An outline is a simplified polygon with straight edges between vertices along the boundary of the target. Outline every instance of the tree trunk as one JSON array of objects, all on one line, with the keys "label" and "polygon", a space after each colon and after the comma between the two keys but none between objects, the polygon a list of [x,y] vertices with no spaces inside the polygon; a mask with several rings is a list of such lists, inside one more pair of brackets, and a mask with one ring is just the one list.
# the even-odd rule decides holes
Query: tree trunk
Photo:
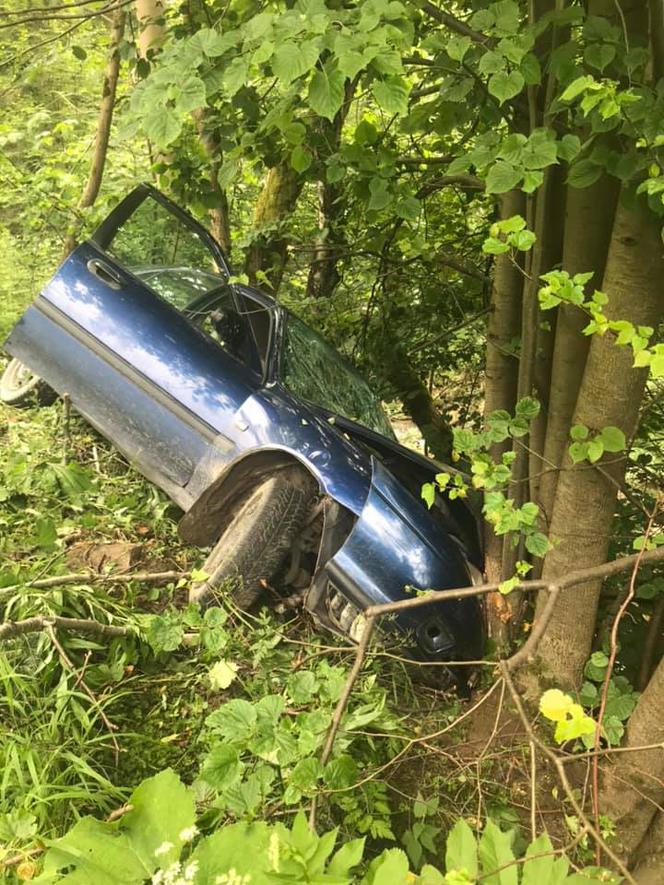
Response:
[{"label": "tree trunk", "polygon": [[[560,467],[569,437],[569,431],[591,340],[581,332],[588,322],[587,314],[570,304],[559,307],[556,328],[543,464],[540,469],[546,471],[541,478],[537,502],[541,508],[545,521],[549,526],[558,475],[556,468]],[[596,184],[584,189],[568,188],[564,237],[562,268],[571,275],[581,272],[595,271],[590,285],[601,286],[618,193],[617,180],[604,175]]]},{"label": "tree trunk", "polygon": [[[660,662],[629,720],[624,747],[633,748],[660,743],[659,749],[637,751],[614,756],[614,762],[605,766],[601,805],[604,812],[610,815],[616,825],[617,841],[613,845],[629,865],[640,854],[642,866],[649,867],[645,859],[657,849],[662,853],[662,844],[651,845],[653,832],[648,833],[654,822],[657,833],[663,833],[662,812],[657,812],[664,804],[664,726],[664,658]],[[659,864],[664,863],[664,857],[659,857]]]},{"label": "tree trunk", "polygon": [[[521,302],[524,277],[509,255],[499,255],[495,261],[487,335],[484,418],[499,409],[513,412],[517,394],[518,360],[514,350],[521,328]],[[511,613],[510,598],[497,593],[487,597],[487,615],[490,635],[501,648],[509,642],[509,624]],[[502,577],[502,539],[495,535],[490,524],[485,522],[485,571],[489,582],[499,581]],[[525,212],[525,199],[522,192],[515,190],[505,194],[500,203],[500,218],[505,219]],[[499,462],[511,443],[507,440],[491,446],[490,455],[494,461]]]},{"label": "tree trunk", "polygon": [[[107,155],[120,67],[120,46],[124,33],[126,14],[124,8],[119,8],[112,13],[108,57],[104,77],[91,165],[87,181],[78,204],[78,209],[85,209],[94,205],[101,186]],[[72,225],[67,234],[64,251],[66,256],[76,246],[76,228]]]},{"label": "tree trunk", "polygon": [[[626,458],[611,454],[599,462],[597,470],[584,463],[573,466],[566,456],[556,492],[549,536],[556,546],[546,555],[543,578],[552,580],[574,568],[584,568],[605,562],[610,538],[617,486],[623,481]],[[658,219],[645,209],[620,205],[616,213],[603,287],[610,300],[606,312],[609,318],[627,320],[637,325],[656,326],[661,319],[664,299],[661,283],[664,273],[664,260]],[[593,337],[574,415],[574,421],[596,431],[609,424],[621,428],[629,441],[635,432],[648,371],[632,368],[633,356],[631,348],[617,346],[611,333]],[[568,594],[559,601],[539,649],[539,667],[544,675],[562,686],[578,686],[592,645],[600,583],[577,587],[572,598]],[[542,592],[538,599],[536,617],[541,614],[547,594]]]},{"label": "tree trunk", "polygon": [[151,49],[155,48],[163,36],[165,29],[163,22],[163,18],[165,11],[165,0],[136,0],[136,13],[139,25],[139,34],[138,45],[140,58],[147,59]]},{"label": "tree trunk", "polygon": [[210,228],[212,234],[222,248],[226,256],[230,257],[231,247],[229,208],[226,192],[220,187],[218,177],[222,162],[222,157],[218,139],[214,131],[209,128],[209,115],[206,109],[199,109],[192,114],[195,121],[199,138],[207,156],[209,164],[208,180],[211,192],[218,204],[209,210]]},{"label": "tree trunk", "polygon": [[[536,335],[535,360],[533,371],[533,394],[540,404],[540,413],[531,423],[529,442],[530,451],[529,458],[529,488],[530,500],[537,501],[543,467],[542,456],[544,452],[554,347],[558,311],[554,310],[543,313],[538,310],[538,319]],[[537,270],[540,275],[560,266],[562,259],[564,233],[566,188],[563,171],[560,167],[554,167],[551,171],[545,221],[542,232],[542,240]],[[540,283],[539,277],[532,296],[536,299]]]},{"label": "tree trunk", "polygon": [[307,282],[307,296],[318,298],[330,298],[340,279],[338,264],[340,250],[344,243],[344,239],[341,229],[341,220],[343,216],[342,191],[338,185],[320,181],[318,185],[319,217],[319,232],[315,245]]},{"label": "tree trunk", "polygon": [[245,268],[251,284],[265,284],[273,294],[278,290],[287,258],[287,242],[282,230],[282,225],[295,206],[303,185],[302,177],[287,163],[282,163],[269,169],[255,208],[253,223],[256,232],[247,254]]}]

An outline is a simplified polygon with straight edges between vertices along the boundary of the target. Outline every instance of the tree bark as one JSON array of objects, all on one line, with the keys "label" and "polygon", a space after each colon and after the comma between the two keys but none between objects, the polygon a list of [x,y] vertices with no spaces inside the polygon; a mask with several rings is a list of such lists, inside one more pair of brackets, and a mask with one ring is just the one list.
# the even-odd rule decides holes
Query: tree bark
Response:
[{"label": "tree bark", "polygon": [[[547,525],[550,521],[558,474],[556,469],[560,467],[568,440],[572,417],[578,394],[591,340],[581,332],[588,322],[587,314],[570,304],[559,307],[556,329],[544,449],[544,462],[539,469],[546,471],[541,478],[537,500]],[[604,175],[596,184],[584,189],[568,188],[567,195],[562,268],[571,275],[581,272],[595,271],[590,285],[601,287],[618,194],[618,184],[616,179]]]},{"label": "tree bark", "polygon": [[[516,400],[518,373],[518,359],[514,351],[521,329],[521,302],[524,279],[522,272],[509,255],[501,255],[495,260],[487,335],[484,418],[497,410],[513,412]],[[509,642],[509,623],[511,616],[510,598],[496,592],[487,598],[487,615],[490,635],[501,648]],[[494,583],[502,579],[502,539],[495,535],[490,524],[485,521],[485,569],[488,581]],[[525,212],[525,197],[521,191],[515,190],[505,194],[500,203],[500,218],[505,219]],[[491,447],[489,453],[494,461],[499,462],[511,443],[507,440]]]},{"label": "tree bark", "polygon": [[345,240],[341,231],[341,220],[343,216],[342,190],[338,185],[320,181],[318,185],[319,219],[319,233],[316,240],[307,282],[307,296],[318,298],[330,298],[340,279],[338,268],[339,254]]},{"label": "tree bark", "polygon": [[157,46],[164,34],[165,28],[162,21],[165,10],[165,0],[136,0],[136,13],[139,25],[139,34],[138,45],[140,58],[148,59],[150,50]]},{"label": "tree bark", "polygon": [[[89,175],[78,205],[78,209],[85,209],[94,205],[101,186],[107,155],[121,61],[119,51],[125,28],[126,15],[124,7],[116,10],[112,13],[108,57],[104,77],[92,158]],[[64,252],[66,256],[76,245],[76,228],[72,225],[67,234]]]},{"label": "tree bark", "polygon": [[[605,766],[602,794],[602,810],[611,816],[616,825],[617,841],[614,846],[629,865],[640,853],[643,867],[647,867],[646,858],[653,853],[652,832],[648,833],[654,822],[656,832],[664,832],[664,827],[661,820],[655,820],[656,816],[662,819],[662,813],[657,810],[664,805],[664,719],[661,714],[664,707],[664,660],[662,658],[629,720],[624,746],[630,748],[651,745],[655,743],[661,744],[660,748],[620,754],[613,763]],[[657,848],[662,851],[662,843]],[[660,865],[664,859],[660,857]]]},{"label": "tree bark", "polygon": [[282,231],[282,225],[295,206],[303,185],[302,177],[287,163],[282,163],[269,169],[255,208],[253,223],[256,233],[247,253],[245,269],[251,283],[267,285],[272,295],[278,290],[282,277],[287,258],[287,240]]},{"label": "tree bark", "polygon": [[208,180],[211,192],[218,204],[209,210],[210,228],[212,234],[222,248],[226,256],[230,257],[231,247],[231,241],[229,207],[226,193],[219,185],[218,177],[222,162],[222,157],[219,142],[214,131],[210,127],[210,118],[206,109],[198,109],[193,115],[200,141],[208,158],[209,166]]},{"label": "tree bark", "polygon": [[[556,546],[547,554],[543,572],[544,579],[554,580],[573,568],[589,567],[605,562],[608,550],[617,488],[624,478],[625,456],[612,455],[601,460],[596,469],[585,463],[574,465],[566,457],[556,492],[549,536]],[[661,319],[664,303],[661,281],[664,275],[664,260],[658,219],[641,207],[631,208],[621,203],[616,213],[603,287],[610,300],[605,312],[609,318],[627,320],[635,324],[656,326]],[[613,333],[593,337],[574,414],[574,421],[596,431],[609,424],[621,428],[629,441],[635,432],[648,371],[632,368],[633,356],[630,348],[615,345]],[[557,604],[539,650],[538,670],[560,686],[579,686],[593,639],[600,583],[578,589],[573,603],[567,598]],[[538,599],[536,617],[542,613],[547,594],[542,592]]]}]

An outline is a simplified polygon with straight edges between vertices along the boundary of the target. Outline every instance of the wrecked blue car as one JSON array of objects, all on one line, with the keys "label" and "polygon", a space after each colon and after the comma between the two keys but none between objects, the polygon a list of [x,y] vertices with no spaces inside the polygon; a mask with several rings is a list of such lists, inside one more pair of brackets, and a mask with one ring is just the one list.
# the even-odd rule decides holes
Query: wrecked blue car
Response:
[{"label": "wrecked blue car", "polygon": [[[214,238],[189,215],[149,185],[141,185],[127,196],[90,238],[71,253],[11,332],[5,348],[12,357],[0,384],[0,399],[18,405],[29,399],[67,394],[73,406],[185,512],[179,528],[183,541],[211,549],[203,568],[206,578],[191,590],[192,599],[207,604],[219,593],[232,593],[238,606],[251,607],[275,588],[301,603],[323,626],[357,641],[364,625],[363,611],[369,605],[403,599],[418,590],[464,587],[480,577],[481,558],[476,521],[464,502],[439,495],[431,511],[420,499],[420,489],[441,467],[398,444],[376,396],[352,367],[301,320],[262,292],[233,282],[226,259]],[[476,599],[469,598],[405,610],[383,626],[404,635],[403,645],[415,659],[440,662],[480,657],[483,644],[482,618]]]}]

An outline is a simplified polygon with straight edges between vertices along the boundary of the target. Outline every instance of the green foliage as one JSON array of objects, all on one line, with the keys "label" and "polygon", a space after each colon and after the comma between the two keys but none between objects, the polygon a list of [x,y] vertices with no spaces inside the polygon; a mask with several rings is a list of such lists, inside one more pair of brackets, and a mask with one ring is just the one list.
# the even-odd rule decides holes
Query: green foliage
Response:
[{"label": "green foliage", "polygon": [[[95,881],[139,885],[149,877],[153,885],[195,883],[267,883],[275,881],[349,883],[376,885],[411,882],[426,885],[471,885],[478,878],[496,885],[563,885],[577,881],[577,875],[568,876],[569,864],[565,857],[557,857],[549,838],[543,834],[526,848],[524,864],[517,864],[513,846],[513,832],[504,832],[489,819],[479,839],[464,819],[458,820],[447,838],[445,872],[425,863],[419,875],[410,872],[408,858],[400,849],[385,849],[367,863],[364,838],[346,842],[336,849],[338,827],[320,836],[309,827],[304,813],[299,812],[291,826],[261,822],[228,824],[211,833],[200,833],[194,822],[194,797],[169,769],[142,783],[130,798],[131,810],[115,823],[103,823],[89,817],[81,819],[66,835],[50,844],[41,873],[34,881],[43,883]],[[409,853],[419,855],[413,862],[417,869],[421,855],[420,843],[427,845],[437,832],[420,828],[409,831]],[[618,882],[604,870],[590,871],[585,881]],[[420,820],[426,816],[426,809],[415,814]]]}]

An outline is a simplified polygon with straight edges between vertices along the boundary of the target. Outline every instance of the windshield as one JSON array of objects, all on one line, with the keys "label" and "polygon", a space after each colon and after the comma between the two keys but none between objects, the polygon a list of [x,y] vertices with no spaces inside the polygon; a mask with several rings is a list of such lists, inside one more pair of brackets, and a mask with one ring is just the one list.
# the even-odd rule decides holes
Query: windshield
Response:
[{"label": "windshield", "polygon": [[288,314],[286,326],[283,367],[283,382],[287,389],[302,399],[355,422],[391,439],[395,438],[389,422],[377,398],[367,383],[346,360],[312,330],[292,314]]}]

